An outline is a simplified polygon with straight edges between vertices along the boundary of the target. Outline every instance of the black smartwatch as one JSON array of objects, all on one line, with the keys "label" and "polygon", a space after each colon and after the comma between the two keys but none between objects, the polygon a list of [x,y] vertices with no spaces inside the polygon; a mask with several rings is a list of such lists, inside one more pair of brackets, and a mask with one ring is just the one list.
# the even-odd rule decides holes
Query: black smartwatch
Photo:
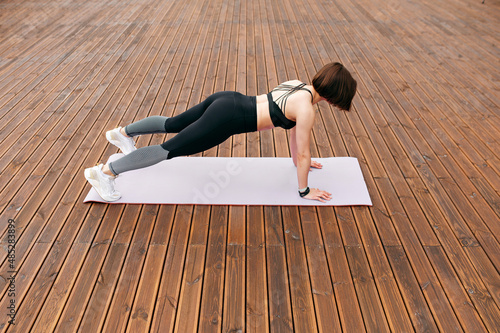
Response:
[{"label": "black smartwatch", "polygon": [[299,188],[299,193],[300,197],[304,197],[310,193],[310,189],[309,187],[305,187],[307,188],[300,190]]}]

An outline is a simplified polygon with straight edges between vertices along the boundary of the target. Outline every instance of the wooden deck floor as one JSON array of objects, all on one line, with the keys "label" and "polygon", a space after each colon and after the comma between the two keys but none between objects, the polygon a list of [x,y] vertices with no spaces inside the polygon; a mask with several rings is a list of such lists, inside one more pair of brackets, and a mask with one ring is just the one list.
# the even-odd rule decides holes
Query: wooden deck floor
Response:
[{"label": "wooden deck floor", "polygon": [[[166,0],[43,0],[35,1],[1,0],[0,5],[0,299],[0,332],[37,332],[193,332],[366,332],[500,332],[500,3],[496,0],[400,0],[314,0],[310,1]],[[117,150],[106,143],[104,131],[150,115],[178,114],[217,90],[235,90],[252,95],[264,93],[281,81],[296,78],[307,82],[324,63],[341,60],[354,74],[360,86],[351,113],[337,111],[322,103],[314,130],[313,156],[351,156],[358,157],[374,203],[373,207],[256,207],[82,204],[89,189],[82,170],[106,159]],[[209,156],[289,156],[286,131],[280,130],[240,135],[205,153]],[[163,142],[163,135],[140,137],[138,146]]]}]

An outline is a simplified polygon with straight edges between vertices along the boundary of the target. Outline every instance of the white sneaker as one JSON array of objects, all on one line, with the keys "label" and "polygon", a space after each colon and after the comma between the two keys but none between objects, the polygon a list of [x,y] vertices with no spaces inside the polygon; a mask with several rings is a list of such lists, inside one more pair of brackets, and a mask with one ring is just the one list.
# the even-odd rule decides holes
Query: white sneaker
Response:
[{"label": "white sneaker", "polygon": [[124,135],[120,133],[121,127],[120,127],[113,130],[106,132],[106,137],[108,141],[112,144],[117,147],[126,155],[136,150],[137,149],[135,146],[135,142],[132,138],[125,136]]},{"label": "white sneaker", "polygon": [[101,197],[103,200],[110,202],[115,201],[121,198],[121,194],[114,189],[114,183],[115,177],[109,176],[105,174],[102,170],[103,165],[101,164],[91,168],[87,168],[85,171],[85,177]]}]

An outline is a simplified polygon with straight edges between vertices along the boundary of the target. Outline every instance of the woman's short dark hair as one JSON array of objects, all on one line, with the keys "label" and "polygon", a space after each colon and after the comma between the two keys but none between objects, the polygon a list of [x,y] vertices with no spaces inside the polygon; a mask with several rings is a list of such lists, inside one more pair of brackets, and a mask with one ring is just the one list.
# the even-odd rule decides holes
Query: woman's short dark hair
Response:
[{"label": "woman's short dark hair", "polygon": [[320,70],[316,74],[312,80],[312,84],[317,93],[324,98],[330,103],[345,111],[349,111],[352,100],[356,92],[357,83],[348,70],[341,64],[337,62],[333,62],[326,65]]}]

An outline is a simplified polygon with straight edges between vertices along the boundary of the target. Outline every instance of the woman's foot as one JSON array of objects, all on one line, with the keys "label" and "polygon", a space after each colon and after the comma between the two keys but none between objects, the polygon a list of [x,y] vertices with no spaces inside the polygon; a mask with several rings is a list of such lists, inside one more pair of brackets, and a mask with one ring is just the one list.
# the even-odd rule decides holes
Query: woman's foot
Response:
[{"label": "woman's foot", "polygon": [[115,201],[121,198],[121,194],[114,189],[114,183],[115,177],[107,175],[102,171],[103,165],[102,164],[85,170],[85,177],[87,180],[97,192],[103,200],[110,202]]},{"label": "woman's foot", "polygon": [[113,130],[107,132],[106,135],[107,140],[112,144],[117,147],[126,155],[137,149],[135,146],[135,143],[133,139],[127,136],[122,134],[122,128],[120,127]]}]

